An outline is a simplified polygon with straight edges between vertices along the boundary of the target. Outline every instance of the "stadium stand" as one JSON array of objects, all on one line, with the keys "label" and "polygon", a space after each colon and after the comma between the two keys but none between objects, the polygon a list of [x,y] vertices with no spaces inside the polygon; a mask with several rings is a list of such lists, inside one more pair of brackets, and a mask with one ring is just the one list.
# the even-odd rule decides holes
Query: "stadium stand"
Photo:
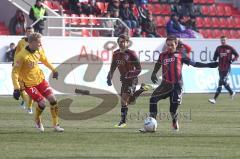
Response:
[{"label": "stadium stand", "polygon": [[[219,38],[223,34],[231,38],[240,38],[240,15],[239,17],[240,12],[238,9],[233,7],[233,5],[224,3],[216,3],[215,0],[194,0],[195,9],[200,10],[200,14],[196,14],[196,25],[200,33],[206,38]],[[154,17],[154,21],[157,27],[158,34],[162,36],[166,36],[166,24],[169,19],[171,14],[178,11],[179,7],[177,4],[177,0],[149,0],[149,5],[148,3],[147,9],[152,13]],[[99,26],[100,22],[97,20],[91,19],[94,15],[87,16],[84,14],[73,14],[67,7],[63,7],[64,8],[63,12],[63,16],[67,17],[71,17],[73,18],[66,18],[64,22],[66,25],[79,26]],[[56,0],[52,1],[53,0],[45,0],[44,4],[53,10],[57,12],[62,8],[62,6],[66,6],[66,4],[62,4]],[[97,0],[96,4],[101,10],[102,15],[107,12],[107,7],[109,3],[104,0]],[[8,29],[2,21],[0,24],[0,34],[8,35],[9,33]],[[73,17],[89,17],[90,19],[77,19]],[[137,15],[137,11],[136,6],[133,6],[134,14]],[[90,35],[84,31],[83,35],[85,36]],[[93,35],[98,37],[99,32]]]}]

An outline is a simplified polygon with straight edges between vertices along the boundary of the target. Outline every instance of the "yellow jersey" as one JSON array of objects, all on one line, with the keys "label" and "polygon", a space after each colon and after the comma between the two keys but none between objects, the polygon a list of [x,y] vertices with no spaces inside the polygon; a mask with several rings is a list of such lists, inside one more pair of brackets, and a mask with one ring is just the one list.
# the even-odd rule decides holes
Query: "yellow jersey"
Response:
[{"label": "yellow jersey", "polygon": [[25,37],[21,39],[18,43],[16,47],[15,55],[21,51],[21,49],[25,48],[28,44],[28,40],[27,37]]},{"label": "yellow jersey", "polygon": [[20,89],[19,80],[18,81],[19,78],[23,80],[24,84],[26,87],[30,87],[35,86],[41,83],[45,78],[45,77],[41,69],[40,68],[38,63],[41,62],[52,71],[56,71],[54,67],[48,60],[43,49],[33,51],[32,52],[28,46],[24,48],[26,49],[21,49],[21,51],[15,56],[13,69],[12,70],[12,80],[14,88],[15,89]]}]

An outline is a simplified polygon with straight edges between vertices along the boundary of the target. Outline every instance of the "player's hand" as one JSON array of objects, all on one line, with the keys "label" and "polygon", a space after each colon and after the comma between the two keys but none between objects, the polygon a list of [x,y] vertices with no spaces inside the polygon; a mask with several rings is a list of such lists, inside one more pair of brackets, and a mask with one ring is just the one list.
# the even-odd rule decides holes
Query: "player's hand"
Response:
[{"label": "player's hand", "polygon": [[57,71],[55,72],[53,72],[52,78],[58,79],[58,77],[59,75]]},{"label": "player's hand", "polygon": [[15,89],[13,93],[13,98],[17,100],[19,100],[20,96],[20,90],[19,89]]},{"label": "player's hand", "polygon": [[112,74],[108,73],[107,80],[107,85],[110,86],[112,85],[111,79],[112,79],[111,75]]},{"label": "player's hand", "polygon": [[155,73],[152,73],[151,78],[152,81],[155,85],[157,83],[158,79]]},{"label": "player's hand", "polygon": [[112,84],[111,79],[109,78],[107,78],[107,82],[108,86],[111,86]]}]

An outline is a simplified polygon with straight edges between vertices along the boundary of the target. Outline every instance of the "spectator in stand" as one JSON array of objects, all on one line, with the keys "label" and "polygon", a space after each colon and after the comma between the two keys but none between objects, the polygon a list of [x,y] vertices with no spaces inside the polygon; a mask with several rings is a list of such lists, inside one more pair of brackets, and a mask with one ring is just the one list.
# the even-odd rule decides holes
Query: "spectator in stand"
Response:
[{"label": "spectator in stand", "polygon": [[137,6],[147,10],[147,8],[148,0],[135,0],[135,3]]},{"label": "spectator in stand", "polygon": [[170,19],[168,23],[167,21],[167,32],[168,36],[173,35],[179,38],[195,38],[189,31],[185,29],[185,26],[181,25],[179,21],[178,22],[179,18],[176,14],[172,14]]},{"label": "spectator in stand", "polygon": [[15,54],[16,47],[15,43],[10,43],[9,49],[6,53],[6,62],[13,62],[14,58],[14,54]]},{"label": "spectator in stand", "polygon": [[[103,20],[102,23],[102,27],[105,28],[114,28],[113,20],[107,19],[105,20]],[[109,30],[102,30],[101,32],[101,36],[107,37],[111,37],[113,34],[113,32]],[[109,18],[111,18],[111,16],[110,12],[107,12],[104,16],[104,17]]]},{"label": "spectator in stand", "polygon": [[68,2],[73,0],[61,0],[60,3],[65,11],[71,10],[70,9],[70,2]]},{"label": "spectator in stand", "polygon": [[25,35],[25,31],[27,24],[25,16],[23,12],[24,11],[18,10],[17,10],[14,16],[14,17],[11,18],[9,25],[10,34],[13,35]]},{"label": "spectator in stand", "polygon": [[129,6],[129,4],[127,0],[126,0],[122,2],[122,8],[120,8],[119,15],[119,16],[126,24],[129,28],[133,29],[138,27],[138,23],[137,19],[134,15],[132,11]]},{"label": "spectator in stand", "polygon": [[193,22],[194,22],[192,18],[189,17],[191,16],[181,16],[179,19],[179,21],[181,25],[180,25],[182,29],[183,30],[192,37],[195,38],[203,38],[203,36],[201,34],[194,30],[195,28],[196,30],[196,27]]},{"label": "spectator in stand", "polygon": [[156,31],[156,27],[154,21],[153,22],[153,17],[151,13],[150,12],[147,16],[147,19],[144,20],[141,25],[142,27],[142,33],[146,35],[146,37],[159,37],[159,36]]},{"label": "spectator in stand", "polygon": [[195,12],[193,0],[179,0],[179,4],[181,7],[181,12],[180,10],[181,13],[180,14],[184,16],[187,15],[191,16],[195,16]]},{"label": "spectator in stand", "polygon": [[134,31],[132,36],[135,37],[142,37],[141,30],[140,26],[138,29],[137,27]]},{"label": "spectator in stand", "polygon": [[145,20],[147,19],[147,15],[149,14],[149,11],[146,9],[142,7],[137,7],[138,13],[139,13],[138,18],[138,20],[140,24]]},{"label": "spectator in stand", "polygon": [[198,32],[198,30],[196,26],[196,17],[195,16],[191,16],[188,23],[188,28],[193,30],[197,32]]},{"label": "spectator in stand", "polygon": [[29,17],[33,22],[33,23],[38,20],[39,20],[33,27],[35,32],[40,32],[38,33],[43,34],[43,31],[45,26],[45,22],[46,18],[43,18],[43,16],[47,16],[48,15],[46,9],[42,4],[44,1],[45,0],[36,0],[36,1],[35,5],[32,6],[30,10]]},{"label": "spectator in stand", "polygon": [[84,14],[89,15],[93,15],[97,16],[101,14],[101,10],[96,4],[96,2],[92,1],[87,2],[89,3],[83,3],[82,6],[82,10]]},{"label": "spectator in stand", "polygon": [[[126,29],[124,25],[123,27],[123,25],[119,20],[115,20],[113,21],[114,29],[114,36],[117,37],[121,35],[122,33],[123,35],[125,31],[126,33]],[[119,11],[117,10],[115,10],[113,14],[113,18],[119,18]]]},{"label": "spectator in stand", "polygon": [[107,10],[107,12],[110,12],[111,16],[114,16],[114,12],[117,11],[119,11],[120,5],[120,1],[118,0],[112,0],[111,2],[110,0]]}]

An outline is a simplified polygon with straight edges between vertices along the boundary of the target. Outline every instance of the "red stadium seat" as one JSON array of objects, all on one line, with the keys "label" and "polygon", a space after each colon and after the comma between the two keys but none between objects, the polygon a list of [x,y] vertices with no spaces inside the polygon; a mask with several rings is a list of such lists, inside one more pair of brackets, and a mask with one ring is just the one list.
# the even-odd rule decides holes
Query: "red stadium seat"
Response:
[{"label": "red stadium seat", "polygon": [[[96,16],[92,15],[89,15],[89,20],[88,24],[91,25],[100,25],[100,24],[97,19],[94,19]],[[93,19],[91,19],[92,17]]]},{"label": "red stadium seat", "polygon": [[53,10],[57,10],[57,12],[60,8],[60,4],[57,2],[52,2],[52,8]]},{"label": "red stadium seat", "polygon": [[216,16],[217,15],[216,12],[216,7],[214,5],[210,5],[212,6],[209,6],[209,15],[212,16]]},{"label": "red stadium seat", "polygon": [[213,17],[212,20],[212,27],[215,28],[219,28],[220,25],[219,18]]},{"label": "red stadium seat", "polygon": [[205,5],[204,4],[201,8],[201,10],[202,14],[208,16],[209,14],[209,7]]},{"label": "red stadium seat", "polygon": [[155,4],[152,9],[152,13],[155,14],[161,14],[162,12],[162,8],[160,4]]},{"label": "red stadium seat", "polygon": [[214,38],[220,38],[222,36],[222,32],[218,29],[215,29],[213,30],[214,34]]},{"label": "red stadium seat", "polygon": [[216,15],[219,16],[225,16],[224,8],[223,5],[217,5],[216,8]]},{"label": "red stadium seat", "polygon": [[52,8],[52,2],[51,2],[47,0],[45,0],[44,3],[44,4],[50,8]]},{"label": "red stadium seat", "polygon": [[204,20],[204,27],[209,28],[213,27],[212,26],[212,21],[210,17],[205,17]]},{"label": "red stadium seat", "polygon": [[201,4],[208,4],[208,0],[198,0],[198,3]]},{"label": "red stadium seat", "polygon": [[227,30],[223,29],[222,31],[221,29],[221,35],[224,36],[228,37],[229,39],[230,32],[229,34],[229,30]]},{"label": "red stadium seat", "polygon": [[80,23],[80,19],[77,17],[80,17],[76,14],[71,14],[71,18],[72,16],[70,23],[72,25],[79,25]]},{"label": "red stadium seat", "polygon": [[99,37],[100,35],[99,31],[97,30],[92,30],[92,36],[95,37]]},{"label": "red stadium seat", "polygon": [[162,16],[158,16],[155,18],[155,22],[156,26],[161,27],[165,26],[166,25],[165,18]]},{"label": "red stadium seat", "polygon": [[196,25],[198,28],[202,28],[204,25],[204,23],[203,18],[199,17],[197,17],[196,20]]},{"label": "red stadium seat", "polygon": [[224,5],[224,11],[227,16],[231,16],[232,15],[232,11],[230,6],[226,5],[225,7]]},{"label": "red stadium seat", "polygon": [[10,35],[9,30],[0,30],[0,35]]},{"label": "red stadium seat", "polygon": [[212,30],[208,29],[205,29],[203,35],[205,38],[212,38]]},{"label": "red stadium seat", "polygon": [[158,28],[157,31],[158,35],[163,37],[167,37],[166,28]]},{"label": "red stadium seat", "polygon": [[88,19],[84,18],[87,17],[85,14],[80,14],[80,18],[81,17],[85,19],[80,19],[80,25],[87,25],[88,23]]},{"label": "red stadium seat", "polygon": [[[65,18],[63,19],[64,21],[65,26],[66,25],[71,23],[71,19],[69,18]],[[63,17],[71,17],[71,15],[67,14],[63,14]]]},{"label": "red stadium seat", "polygon": [[161,11],[162,9],[161,14],[166,15],[170,15],[171,13],[170,5],[166,4],[162,4],[161,9]]},{"label": "red stadium seat", "polygon": [[231,30],[229,31],[230,37],[230,38],[235,39],[239,38],[238,37],[238,32],[234,31],[236,30]]},{"label": "red stadium seat", "polygon": [[105,7],[105,3],[103,2],[96,2],[96,5],[102,10],[100,11],[105,13],[106,9]]},{"label": "red stadium seat", "polygon": [[234,28],[235,27],[234,23],[236,22],[232,19],[234,18],[228,18],[226,19],[227,23],[227,27],[230,28]]},{"label": "red stadium seat", "polygon": [[82,28],[82,32],[80,33],[82,33],[82,37],[90,37],[91,36],[89,30],[83,29]]},{"label": "red stadium seat", "polygon": [[234,17],[234,20],[235,28],[240,28],[240,17]]},{"label": "red stadium seat", "polygon": [[219,27],[222,28],[227,28],[227,23],[225,19],[226,18],[219,18]]}]

